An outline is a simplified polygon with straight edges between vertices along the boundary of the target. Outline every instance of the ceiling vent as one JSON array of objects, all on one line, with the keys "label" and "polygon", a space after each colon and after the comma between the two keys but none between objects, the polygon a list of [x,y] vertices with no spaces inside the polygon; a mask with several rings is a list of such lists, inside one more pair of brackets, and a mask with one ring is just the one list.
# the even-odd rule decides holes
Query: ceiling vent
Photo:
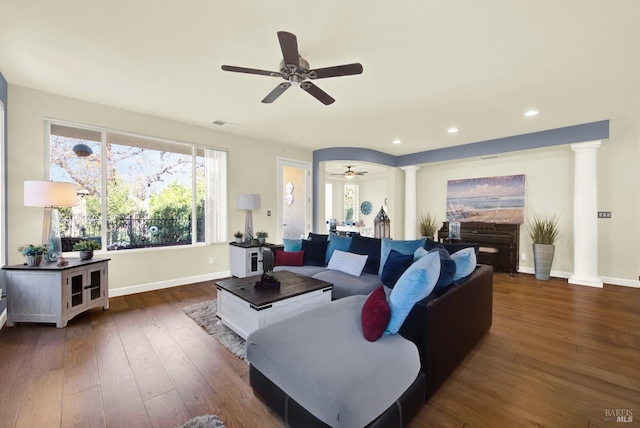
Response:
[{"label": "ceiling vent", "polygon": [[486,160],[500,158],[500,155],[495,154],[493,155],[482,156],[478,158],[481,160]]},{"label": "ceiling vent", "polygon": [[211,123],[218,126],[219,126],[232,128],[237,126],[237,125],[233,123],[227,122],[220,120],[215,120]]}]

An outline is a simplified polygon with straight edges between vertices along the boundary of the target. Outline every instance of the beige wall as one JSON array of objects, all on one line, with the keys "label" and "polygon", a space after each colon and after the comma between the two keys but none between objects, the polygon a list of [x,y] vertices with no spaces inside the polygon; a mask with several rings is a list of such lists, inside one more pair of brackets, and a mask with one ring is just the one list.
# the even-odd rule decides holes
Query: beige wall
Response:
[{"label": "beige wall", "polygon": [[[377,178],[373,178],[361,180],[358,181],[359,187],[359,204],[357,208],[359,215],[359,219],[364,221],[365,226],[370,227],[374,227],[374,220],[381,207],[384,205],[384,200],[387,195],[387,177],[379,177]],[[364,215],[360,209],[360,205],[365,201],[369,201],[372,206],[371,213],[368,215]]]},{"label": "beige wall", "polygon": [[[42,230],[42,209],[23,207],[23,181],[44,179],[45,158],[44,119],[50,118],[176,140],[191,143],[228,149],[229,242],[235,230],[244,230],[244,214],[236,210],[236,196],[240,193],[259,193],[262,197],[262,208],[253,212],[254,229],[266,231],[275,236],[276,216],[267,217],[267,211],[276,212],[277,171],[276,156],[311,161],[312,153],[307,150],[233,135],[204,127],[187,124],[60,96],[9,84],[8,151],[8,224],[9,264],[22,263],[22,257],[12,250],[23,244],[40,242]],[[158,283],[192,277],[199,277],[229,270],[229,251],[227,243],[216,245],[165,249],[135,250],[123,252],[103,252],[96,257],[110,256],[110,289]],[[208,264],[211,256],[215,264]],[[258,180],[256,171],[260,172]]]},{"label": "beige wall", "polygon": [[[526,219],[533,213],[557,213],[559,217],[560,235],[558,240],[552,270],[571,274],[573,270],[573,216],[574,154],[568,145],[552,148],[504,154],[498,159],[481,160],[475,159],[424,165],[417,171],[418,213],[430,211],[438,216],[441,221],[445,220],[445,205],[448,180],[479,177],[525,174],[525,223],[520,230],[520,252],[525,254],[526,260],[519,263],[521,267],[533,268],[532,252]],[[598,220],[599,248],[594,248],[599,257],[599,273],[600,277],[637,281],[640,256],[640,218],[639,203],[640,180],[637,171],[640,164],[640,151],[636,127],[612,122],[610,137],[598,151],[598,211],[612,211],[612,218]]]}]

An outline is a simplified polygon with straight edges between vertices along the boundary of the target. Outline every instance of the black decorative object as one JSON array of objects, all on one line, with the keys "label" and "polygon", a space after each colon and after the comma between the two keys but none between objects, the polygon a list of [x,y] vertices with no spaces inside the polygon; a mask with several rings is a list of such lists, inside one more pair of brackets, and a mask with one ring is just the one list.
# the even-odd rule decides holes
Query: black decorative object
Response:
[{"label": "black decorative object", "polygon": [[268,271],[263,273],[260,280],[255,282],[254,288],[264,290],[276,290],[280,288],[281,283],[276,278],[272,271]]}]

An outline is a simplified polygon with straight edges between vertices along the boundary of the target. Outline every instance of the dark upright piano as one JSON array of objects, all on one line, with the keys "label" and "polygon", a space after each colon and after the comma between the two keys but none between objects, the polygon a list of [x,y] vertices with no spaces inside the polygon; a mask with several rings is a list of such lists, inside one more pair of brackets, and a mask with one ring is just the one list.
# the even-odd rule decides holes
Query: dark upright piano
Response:
[{"label": "dark upright piano", "polygon": [[[496,270],[507,272],[513,274],[517,273],[519,265],[519,234],[520,224],[495,223],[475,222],[460,222],[460,239],[452,242],[473,243],[477,243],[482,247],[488,247],[498,249],[496,265]],[[443,226],[438,232],[438,238],[442,241],[448,241],[449,231],[449,222],[443,222]],[[481,263],[482,254],[479,254],[479,262]]]}]

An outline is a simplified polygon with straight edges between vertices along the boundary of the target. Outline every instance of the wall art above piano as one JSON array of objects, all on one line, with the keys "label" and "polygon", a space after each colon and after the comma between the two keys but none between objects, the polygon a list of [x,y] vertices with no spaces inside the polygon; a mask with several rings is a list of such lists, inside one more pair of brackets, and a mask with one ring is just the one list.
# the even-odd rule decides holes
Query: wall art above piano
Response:
[{"label": "wall art above piano", "polygon": [[523,224],[524,219],[525,175],[488,177],[456,180],[449,180],[447,184],[447,204],[446,217],[447,221],[474,222],[507,223]]}]

